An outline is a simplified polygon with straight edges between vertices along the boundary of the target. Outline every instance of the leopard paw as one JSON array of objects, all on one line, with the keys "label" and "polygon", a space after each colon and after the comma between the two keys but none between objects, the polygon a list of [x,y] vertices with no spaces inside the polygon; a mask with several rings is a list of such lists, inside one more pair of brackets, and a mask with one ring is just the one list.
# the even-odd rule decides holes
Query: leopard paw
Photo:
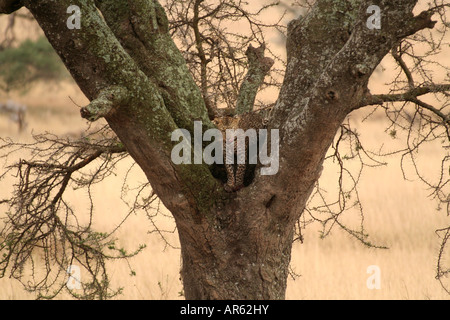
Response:
[{"label": "leopard paw", "polygon": [[233,185],[225,184],[224,187],[225,191],[230,193],[233,192],[234,192],[234,187]]}]

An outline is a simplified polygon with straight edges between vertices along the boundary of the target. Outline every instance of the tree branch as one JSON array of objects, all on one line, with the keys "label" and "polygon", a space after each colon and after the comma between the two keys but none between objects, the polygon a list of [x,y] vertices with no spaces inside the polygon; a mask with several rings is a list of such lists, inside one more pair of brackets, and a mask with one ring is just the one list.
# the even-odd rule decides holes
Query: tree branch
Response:
[{"label": "tree branch", "polygon": [[80,112],[82,117],[92,122],[96,121],[102,117],[105,117],[111,114],[114,110],[114,108],[119,107],[121,104],[126,102],[128,97],[129,93],[125,88],[116,86],[112,86],[105,89],[100,92],[98,97],[91,102],[88,106],[81,108]]},{"label": "tree branch", "polygon": [[414,82],[414,80],[411,72],[402,57],[402,52],[400,47],[396,47],[398,48],[394,48],[391,50],[391,54],[403,71],[406,77],[410,88],[414,88],[415,87]]},{"label": "tree branch", "polygon": [[373,95],[369,94],[366,98],[362,100],[358,108],[371,105],[378,105],[382,104],[386,102],[394,102],[411,101],[417,97],[425,95],[429,93],[444,93],[450,91],[450,84],[441,84],[437,85],[417,87],[412,89],[406,92],[397,94],[383,94]]},{"label": "tree branch", "polygon": [[[9,212],[5,217],[5,223],[0,230],[0,277],[4,276],[8,267],[12,276],[20,280],[27,289],[38,292],[40,298],[51,297],[57,294],[61,289],[66,287],[65,272],[68,261],[75,261],[89,271],[84,280],[83,291],[77,293],[79,298],[104,298],[117,294],[110,290],[108,281],[103,281],[107,276],[105,262],[109,259],[120,259],[125,256],[120,252],[116,255],[112,247],[111,233],[98,233],[93,230],[92,222],[93,208],[91,187],[102,181],[113,172],[118,161],[127,156],[127,152],[115,137],[109,137],[109,128],[106,127],[77,140],[61,139],[49,134],[34,136],[35,141],[31,143],[15,143],[0,139],[0,148],[8,151],[0,157],[6,161],[14,153],[25,150],[31,151],[35,156],[29,160],[20,160],[6,168],[6,172],[12,173],[17,170],[18,182],[16,186],[17,191],[13,193],[8,201]],[[87,191],[87,198],[91,205],[88,211],[90,218],[87,223],[80,224],[75,216],[74,208],[64,199],[70,187],[85,187]],[[46,265],[36,273],[33,267],[30,271],[31,279],[24,284],[22,270],[24,263],[32,263],[35,255],[41,256]],[[100,264],[104,268],[97,268]]]},{"label": "tree branch", "polygon": [[416,98],[411,98],[408,100],[406,101],[412,102],[423,108],[428,110],[432,112],[441,118],[444,123],[449,124],[450,124],[450,117],[441,112],[440,110],[427,103],[424,102]]},{"label": "tree branch", "polygon": [[208,91],[207,66],[210,61],[206,57],[205,52],[203,48],[203,42],[201,33],[199,27],[199,23],[201,19],[199,16],[200,12],[200,4],[205,0],[195,0],[193,11],[194,15],[192,23],[192,27],[194,32],[195,42],[196,47],[198,52],[198,56],[200,59],[200,71],[201,89],[204,101],[208,110],[208,114],[210,119],[214,118],[216,114],[216,111],[209,98]]},{"label": "tree branch", "polygon": [[416,104],[421,107],[430,111],[440,117],[445,124],[450,124],[450,115],[445,115],[442,111],[423,101],[417,98],[430,93],[443,93],[450,92],[450,84],[441,84],[437,85],[422,87],[417,87],[410,90],[406,92],[398,94],[388,94],[368,95],[361,103],[360,107],[371,105],[381,105],[387,102],[411,102]]},{"label": "tree branch", "polygon": [[265,46],[263,43],[259,48],[254,48],[251,44],[248,48],[246,54],[248,58],[249,67],[248,72],[242,83],[237,101],[236,110],[236,114],[242,114],[253,110],[256,97],[258,91],[263,82],[266,75],[274,64],[274,60],[264,56]]}]

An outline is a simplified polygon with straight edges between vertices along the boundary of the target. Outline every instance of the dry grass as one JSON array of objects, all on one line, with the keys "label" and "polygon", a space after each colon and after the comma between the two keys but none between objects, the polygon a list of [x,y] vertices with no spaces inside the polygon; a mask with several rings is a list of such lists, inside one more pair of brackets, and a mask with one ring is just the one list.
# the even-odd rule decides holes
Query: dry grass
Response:
[{"label": "dry grass", "polygon": [[[375,244],[387,246],[388,250],[367,248],[337,229],[330,237],[321,240],[317,234],[318,228],[305,229],[305,244],[295,244],[292,256],[292,268],[302,276],[295,281],[289,281],[288,298],[293,299],[450,299],[435,279],[436,261],[439,243],[435,230],[448,225],[450,220],[444,213],[436,210],[436,203],[427,198],[428,192],[420,182],[408,182],[403,179],[398,158],[391,158],[387,167],[371,169],[365,172],[360,187],[360,194],[365,213],[365,226]],[[392,139],[384,132],[381,120],[363,124],[360,129],[369,144],[384,141],[388,142]],[[366,285],[366,281],[369,276],[366,272],[369,265],[378,265],[381,269],[381,290],[369,290]],[[433,171],[432,164],[440,160],[440,151],[431,149],[422,155],[423,162],[429,164],[429,172]],[[321,184],[335,183],[325,175],[322,179]],[[349,223],[356,219],[357,215],[349,213]]]}]

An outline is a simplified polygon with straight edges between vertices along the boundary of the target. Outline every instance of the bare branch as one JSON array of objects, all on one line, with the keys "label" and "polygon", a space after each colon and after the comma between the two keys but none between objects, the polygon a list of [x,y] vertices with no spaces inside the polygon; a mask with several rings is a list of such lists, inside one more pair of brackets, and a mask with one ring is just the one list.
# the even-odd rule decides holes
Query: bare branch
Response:
[{"label": "bare branch", "polygon": [[399,39],[401,39],[414,34],[424,29],[430,29],[434,28],[437,22],[431,19],[435,12],[434,10],[425,10],[427,11],[423,11],[418,15],[409,20],[406,28],[404,29],[397,35]]},{"label": "bare branch", "polygon": [[[195,0],[194,4],[193,11],[194,16],[192,22],[192,27],[194,32],[196,48],[198,52],[198,56],[200,60],[200,84],[202,93],[208,112],[210,118],[214,118],[215,112],[214,108],[211,104],[208,94],[207,66],[211,59],[207,59],[203,46],[203,41],[199,26],[201,18],[199,17],[200,13],[200,4],[205,0]],[[208,17],[214,14],[220,6],[203,17]]]},{"label": "bare branch", "polygon": [[[426,86],[416,87],[406,92],[397,94],[389,94],[367,95],[365,99],[363,99],[361,103],[358,107],[359,108],[370,105],[379,105],[385,102],[393,102],[410,101],[418,97],[431,93],[445,93],[450,91],[450,84],[437,84]],[[448,117],[444,115],[444,118]]]},{"label": "bare branch", "polygon": [[236,113],[241,114],[252,111],[254,109],[254,105],[257,93],[264,80],[265,77],[274,64],[274,60],[268,57],[264,57],[265,45],[263,44],[258,48],[254,48],[251,44],[247,50],[246,55],[248,58],[249,67],[248,72],[241,86],[236,106]]},{"label": "bare branch", "polygon": [[412,90],[415,87],[414,80],[410,70],[409,69],[402,57],[402,53],[400,45],[396,48],[391,49],[391,53],[394,58],[401,68],[405,74],[407,78],[409,86]]},{"label": "bare branch", "polygon": [[448,277],[450,273],[450,269],[446,263],[448,259],[446,260],[447,256],[445,254],[446,249],[448,249],[448,244],[450,237],[450,227],[442,229],[436,231],[437,234],[443,233],[441,245],[439,251],[436,272],[436,278],[440,283],[443,289],[450,295],[450,288],[444,282]]},{"label": "bare branch", "polygon": [[[128,258],[142,250],[143,246],[129,254],[122,248],[116,248],[116,239],[112,238],[114,231],[107,233],[94,231],[92,227],[93,206],[91,189],[95,183],[101,182],[113,172],[117,162],[127,156],[126,150],[110,132],[106,127],[76,141],[56,138],[50,134],[35,136],[35,143],[21,144],[4,140],[0,148],[7,152],[0,157],[6,161],[17,151],[30,150],[34,156],[27,160],[21,160],[8,167],[0,178],[4,178],[6,173],[17,171],[18,182],[17,191],[6,204],[9,208],[5,223],[0,230],[0,278],[7,272],[21,281],[26,289],[37,292],[38,298],[45,299],[52,298],[63,290],[67,290],[69,294],[76,298],[91,299],[104,299],[113,297],[122,290],[111,290],[108,278],[106,260]],[[65,199],[70,186],[75,188],[85,187],[90,204],[88,223],[79,224],[80,212],[75,215],[74,210]],[[65,271],[72,263],[83,267],[89,276],[81,283],[83,291],[76,293],[67,288]],[[45,260],[45,266],[40,272],[31,267],[31,280],[25,281],[29,277],[22,274],[24,266],[33,265],[36,254]]]},{"label": "bare branch", "polygon": [[444,123],[449,124],[450,124],[450,119],[449,115],[446,115],[443,113],[438,109],[429,104],[422,101],[416,98],[408,98],[410,99],[406,100],[414,103],[432,112],[440,117]]},{"label": "bare branch", "polygon": [[[11,45],[15,40],[15,36],[14,27],[16,20],[17,13],[12,13],[8,18],[8,23],[4,31],[4,37],[3,41],[0,42],[0,50],[4,48],[10,47]],[[10,36],[7,35],[9,34]]]},{"label": "bare branch", "polygon": [[[282,15],[274,22],[263,22],[259,20],[259,15],[271,8],[277,6],[277,1],[261,7],[254,12],[247,8],[247,4],[240,0],[226,0],[215,3],[208,1],[192,0],[181,2],[174,0],[168,0],[165,5],[169,16],[171,35],[181,44],[180,48],[191,71],[198,85],[201,89],[210,117],[216,116],[222,107],[235,109],[241,87],[248,71],[248,65],[245,53],[252,42],[260,45],[267,42],[264,38],[267,30],[276,30],[281,33],[287,28],[281,23]],[[284,70],[274,67],[273,72],[278,74],[262,84],[268,87],[280,87]],[[231,31],[224,22],[230,20],[239,22],[248,27],[238,31]],[[280,65],[285,65],[284,61],[275,55],[270,49],[266,47],[266,53]],[[258,107],[264,105],[257,100]]]}]

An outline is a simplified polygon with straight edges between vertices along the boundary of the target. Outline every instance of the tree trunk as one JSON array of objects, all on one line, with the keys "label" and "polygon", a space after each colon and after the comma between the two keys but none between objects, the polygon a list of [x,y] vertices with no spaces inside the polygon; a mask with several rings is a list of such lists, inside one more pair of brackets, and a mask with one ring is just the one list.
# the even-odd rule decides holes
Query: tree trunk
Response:
[{"label": "tree trunk", "polygon": [[[293,221],[274,219],[271,205],[272,199],[265,203],[260,199],[247,203],[242,203],[242,200],[232,200],[223,208],[216,210],[213,221],[205,220],[197,224],[184,224],[178,220],[177,223],[182,252],[182,277],[186,299],[284,299],[294,231]],[[289,217],[288,212],[278,212],[279,216]]]}]

